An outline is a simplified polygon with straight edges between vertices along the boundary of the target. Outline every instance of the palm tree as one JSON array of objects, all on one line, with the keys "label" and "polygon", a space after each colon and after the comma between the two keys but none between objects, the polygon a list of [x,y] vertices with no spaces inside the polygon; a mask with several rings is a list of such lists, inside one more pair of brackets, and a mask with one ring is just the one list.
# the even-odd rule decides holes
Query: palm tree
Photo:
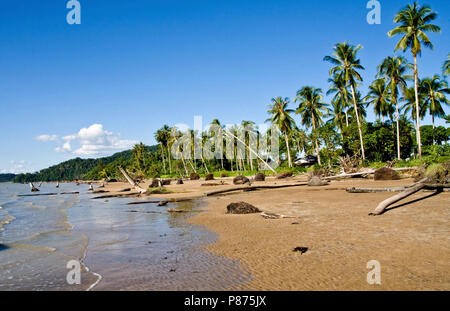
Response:
[{"label": "palm tree", "polygon": [[[218,119],[213,119],[211,123],[209,124],[214,125],[215,125],[219,127],[221,132],[222,130],[223,132],[223,127]],[[222,142],[222,150],[220,150],[221,154],[220,158],[221,162],[221,169],[224,170],[224,164],[223,157],[224,159],[223,152],[223,146],[224,144]],[[217,150],[214,151],[217,153]],[[223,138],[223,135],[219,135],[222,136]]]},{"label": "palm tree", "polygon": [[327,117],[331,117],[332,118],[327,121],[327,123],[332,123],[336,125],[339,128],[341,137],[343,140],[343,132],[344,124],[346,121],[348,125],[348,116],[347,118],[345,114],[343,114],[342,102],[339,100],[332,100],[331,102],[331,106],[332,110],[328,113]]},{"label": "palm tree", "polygon": [[289,103],[289,98],[276,97],[278,98],[272,98],[272,103],[269,107],[268,113],[272,116],[267,120],[277,125],[284,136],[287,150],[287,155],[289,167],[292,167],[292,161],[290,153],[289,140],[288,135],[291,130],[295,124],[294,120],[290,114],[295,111],[287,108]]},{"label": "palm tree", "polygon": [[389,79],[388,88],[390,95],[391,103],[395,106],[396,114],[397,145],[397,151],[398,159],[401,160],[400,145],[400,137],[399,114],[398,99],[399,89],[398,91],[399,86],[403,89],[407,88],[406,80],[407,76],[405,74],[409,66],[405,58],[401,57],[394,57],[386,57],[378,67],[378,76],[382,76]]},{"label": "palm tree", "polygon": [[164,172],[166,174],[165,154],[165,147],[167,144],[167,134],[164,128],[164,127],[156,131],[155,137],[156,141],[160,144],[160,147],[163,164]]},{"label": "palm tree", "polygon": [[356,92],[355,88],[356,88],[357,81],[362,81],[362,78],[356,69],[364,70],[364,67],[360,65],[360,61],[357,57],[357,52],[363,48],[360,44],[356,47],[345,42],[346,43],[338,43],[334,48],[333,56],[325,56],[324,60],[329,62],[336,66],[330,69],[330,76],[340,75],[344,78],[346,85],[350,86],[353,99],[355,114],[358,126],[362,156],[363,160],[365,160],[365,154],[362,130],[357,105]]},{"label": "palm tree", "polygon": [[374,106],[374,111],[376,116],[384,121],[384,118],[393,114],[392,107],[389,100],[388,88],[386,84],[386,80],[382,78],[376,80],[369,86],[369,90],[368,94],[365,98],[369,104]]},{"label": "palm tree", "polygon": [[395,47],[395,51],[400,49],[404,52],[408,49],[410,49],[414,59],[414,85],[415,91],[416,117],[417,144],[419,157],[422,155],[420,129],[419,102],[419,84],[417,60],[417,55],[421,56],[422,44],[426,47],[433,49],[433,45],[425,33],[430,31],[436,33],[440,32],[440,27],[429,23],[437,18],[437,13],[433,12],[429,6],[419,6],[415,1],[413,5],[409,5],[399,12],[397,14],[394,19],[394,23],[399,23],[400,25],[388,32],[388,36],[391,37],[400,34],[402,37]]},{"label": "palm tree", "polygon": [[[332,99],[332,102],[336,103],[335,108],[340,107],[341,111],[345,113],[346,126],[350,125],[349,124],[348,119],[348,114],[347,112],[349,104],[351,100],[351,97],[348,91],[347,87],[347,83],[342,75],[335,74],[333,77],[328,79],[328,82],[333,83],[325,95],[335,94]],[[334,110],[335,114],[338,111]]]},{"label": "palm tree", "polygon": [[446,81],[441,79],[438,75],[435,75],[431,78],[427,78],[423,79],[420,87],[420,91],[424,94],[424,102],[425,106],[432,118],[433,132],[433,144],[435,144],[434,136],[435,124],[435,117],[445,117],[445,113],[442,104],[449,105],[450,101],[447,99],[446,95],[450,94],[450,90]]},{"label": "palm tree", "polygon": [[[363,120],[365,120],[367,116],[367,112],[366,109],[368,105],[368,104],[365,97],[364,98],[359,90],[356,94],[356,109],[358,116],[359,120],[365,121]],[[350,107],[349,111],[351,115],[356,115],[355,111],[355,107],[351,106],[353,107]]]},{"label": "palm tree", "polygon": [[447,59],[444,63],[443,68],[443,74],[447,76],[450,75],[450,52],[447,57]]},{"label": "palm tree", "polygon": [[[415,123],[417,123],[416,119],[418,115],[422,120],[425,115],[426,111],[426,107],[424,104],[424,94],[420,92],[419,93],[419,113],[417,113],[416,108],[416,104],[415,89],[416,88],[412,87],[411,88],[407,88],[403,91],[403,95],[400,99],[400,101],[406,102],[402,105],[401,110],[405,113],[411,113],[411,119],[415,121]],[[420,86],[419,88],[419,92],[421,90]]]},{"label": "palm tree", "polygon": [[[323,123],[322,118],[324,115],[322,111],[328,112],[327,105],[326,103],[322,102],[323,98],[321,94],[322,90],[321,89],[308,86],[304,86],[297,92],[297,96],[294,101],[300,103],[296,111],[296,114],[300,114],[302,118],[302,125],[313,128],[313,133]],[[315,139],[316,150],[318,157],[318,162],[321,166],[320,152],[318,140],[319,139]]]}]

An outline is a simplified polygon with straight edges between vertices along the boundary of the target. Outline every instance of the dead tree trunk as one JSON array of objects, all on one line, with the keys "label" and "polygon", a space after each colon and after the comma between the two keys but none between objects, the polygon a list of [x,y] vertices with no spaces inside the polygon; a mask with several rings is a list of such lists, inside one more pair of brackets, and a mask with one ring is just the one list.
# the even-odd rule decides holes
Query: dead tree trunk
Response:
[{"label": "dead tree trunk", "polygon": [[142,188],[130,177],[126,171],[126,170],[119,166],[119,169],[124,176],[130,184],[131,186],[142,194],[147,192],[147,190]]},{"label": "dead tree trunk", "polygon": [[391,197],[387,199],[380,203],[374,211],[375,212],[368,214],[373,216],[382,214],[389,206],[421,190],[426,187],[425,183],[424,182],[428,179],[424,178],[415,185],[402,192]]},{"label": "dead tree trunk", "polygon": [[33,184],[33,183],[30,182],[29,184],[31,189],[31,192],[36,192],[40,190],[36,188]]}]

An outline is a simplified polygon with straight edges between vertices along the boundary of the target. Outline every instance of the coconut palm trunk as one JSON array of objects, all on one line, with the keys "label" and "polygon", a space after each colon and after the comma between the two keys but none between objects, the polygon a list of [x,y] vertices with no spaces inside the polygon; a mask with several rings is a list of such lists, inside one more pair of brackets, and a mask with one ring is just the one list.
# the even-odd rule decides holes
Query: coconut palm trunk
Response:
[{"label": "coconut palm trunk", "polygon": [[418,87],[419,83],[418,82],[418,71],[417,60],[417,56],[418,55],[414,54],[414,80],[415,82],[414,87],[415,91],[416,111],[416,134],[418,149],[418,157],[422,157],[421,137],[420,128],[420,119],[419,100],[419,96]]},{"label": "coconut palm trunk", "polygon": [[290,168],[292,167],[291,155],[290,154],[289,142],[287,132],[284,132],[285,141],[287,150],[288,163]]},{"label": "coconut palm trunk", "polygon": [[400,140],[400,135],[399,118],[399,110],[397,101],[395,98],[396,112],[396,119],[397,137],[397,148],[398,160],[401,160]]},{"label": "coconut palm trunk", "polygon": [[361,124],[358,111],[356,96],[355,89],[353,83],[350,83],[352,94],[355,111],[356,118],[357,122],[360,139],[361,149],[362,155],[362,159],[365,160],[365,152],[362,133]]},{"label": "coconut palm trunk", "polygon": [[[316,137],[315,141],[316,149],[318,160],[318,164],[321,165],[320,151],[319,148],[318,140]],[[312,118],[313,132],[315,132],[316,128],[315,122],[314,118]]]}]

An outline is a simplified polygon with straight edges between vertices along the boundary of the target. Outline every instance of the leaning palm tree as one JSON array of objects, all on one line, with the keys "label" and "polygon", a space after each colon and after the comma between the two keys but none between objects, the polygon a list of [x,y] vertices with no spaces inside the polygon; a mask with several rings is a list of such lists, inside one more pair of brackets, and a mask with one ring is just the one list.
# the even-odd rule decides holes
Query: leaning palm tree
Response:
[{"label": "leaning palm tree", "polygon": [[381,78],[374,81],[369,87],[369,91],[365,99],[369,105],[373,105],[374,109],[375,115],[382,120],[386,117],[392,115],[392,107],[389,99],[389,95],[388,88],[386,84],[386,79]]},{"label": "leaning palm tree", "polygon": [[342,75],[347,84],[350,88],[353,99],[353,103],[357,122],[360,139],[361,151],[363,160],[365,160],[365,152],[361,124],[357,107],[356,88],[358,81],[362,81],[362,78],[356,69],[364,70],[364,67],[360,64],[360,60],[357,57],[357,52],[363,48],[360,44],[356,47],[345,42],[346,43],[338,43],[334,48],[333,56],[325,56],[323,60],[330,62],[335,66],[330,69],[330,76],[338,75]]},{"label": "leaning palm tree", "polygon": [[450,94],[450,90],[446,81],[441,79],[438,75],[435,75],[431,78],[427,78],[423,79],[420,87],[420,91],[424,94],[424,102],[425,106],[432,118],[433,132],[433,144],[435,144],[434,136],[435,126],[435,117],[445,117],[445,113],[442,104],[449,105],[450,101],[447,99],[446,95]]},{"label": "leaning palm tree", "polygon": [[384,77],[389,80],[387,89],[390,93],[390,99],[393,106],[395,106],[396,115],[397,145],[397,155],[399,160],[401,159],[400,142],[399,110],[398,102],[399,86],[404,90],[407,86],[406,81],[407,77],[406,73],[409,67],[409,66],[405,58],[393,56],[395,57],[386,57],[378,67],[378,76]]},{"label": "leaning palm tree", "polygon": [[444,63],[443,68],[443,74],[447,76],[450,75],[450,52],[447,57],[447,59]]},{"label": "leaning palm tree", "polygon": [[427,36],[425,32],[440,32],[440,27],[429,23],[437,18],[437,13],[433,12],[429,6],[419,6],[415,1],[413,5],[409,5],[399,12],[397,14],[394,19],[394,23],[399,23],[400,25],[388,32],[388,36],[391,37],[400,34],[402,37],[395,47],[395,51],[400,49],[404,52],[408,49],[410,49],[414,59],[414,86],[415,90],[416,116],[416,125],[418,152],[420,158],[422,154],[420,129],[419,102],[419,84],[417,60],[417,55],[421,56],[422,44],[426,47],[433,49],[433,45]]},{"label": "leaning palm tree", "polygon": [[359,120],[363,121],[365,120],[367,116],[367,112],[366,109],[368,105],[368,104],[365,97],[364,98],[359,90],[356,94],[356,111],[355,113],[355,107],[351,107],[348,112],[352,115],[356,115],[356,113],[357,112]]},{"label": "leaning palm tree", "polygon": [[287,155],[289,167],[292,167],[292,161],[290,153],[289,139],[288,137],[289,133],[295,124],[295,122],[291,115],[295,111],[287,108],[289,103],[289,98],[276,97],[278,98],[272,98],[272,103],[269,107],[268,113],[272,116],[266,120],[271,122],[277,125],[284,136],[287,150]]},{"label": "leaning palm tree", "polygon": [[[323,111],[328,112],[327,104],[323,102],[322,91],[321,89],[308,86],[304,86],[297,92],[297,96],[294,101],[300,103],[295,113],[301,115],[302,121],[302,125],[308,127],[312,127],[314,133],[323,122],[322,118],[324,115]],[[320,152],[318,138],[315,139],[316,150],[319,165],[321,165]]]},{"label": "leaning palm tree", "polygon": [[[334,94],[333,99],[332,97],[332,102],[337,104],[334,108],[341,107],[341,111],[343,111],[345,115],[346,126],[348,127],[349,123],[348,118],[348,114],[347,110],[351,101],[351,97],[348,91],[346,81],[343,75],[336,74],[332,77],[327,80],[332,84],[326,94],[327,95]],[[337,112],[335,109],[335,113]]]}]

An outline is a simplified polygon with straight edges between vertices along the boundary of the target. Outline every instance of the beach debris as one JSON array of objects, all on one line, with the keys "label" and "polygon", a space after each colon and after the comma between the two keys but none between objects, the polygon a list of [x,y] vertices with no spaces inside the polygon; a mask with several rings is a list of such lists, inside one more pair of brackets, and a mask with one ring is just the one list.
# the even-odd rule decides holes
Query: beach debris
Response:
[{"label": "beach debris", "polygon": [[221,176],[223,178],[228,177],[228,173],[222,173]]},{"label": "beach debris", "polygon": [[36,192],[40,191],[40,190],[36,188],[33,184],[33,183],[30,182],[29,185],[31,189],[31,192]]},{"label": "beach debris", "polygon": [[119,169],[124,176],[134,189],[140,192],[140,194],[143,194],[147,192],[147,190],[140,187],[128,174],[125,169],[120,166],[119,165]]},{"label": "beach debris", "polygon": [[180,210],[172,208],[169,208],[167,211],[170,213],[186,213],[189,211],[184,210]]},{"label": "beach debris", "polygon": [[248,203],[244,202],[235,202],[237,203],[232,203],[227,206],[227,214],[244,214],[261,213],[261,211],[256,207]]},{"label": "beach debris", "polygon": [[59,186],[59,182],[57,182],[56,187],[57,188],[59,188],[60,184]]},{"label": "beach debris", "polygon": [[166,188],[162,187],[157,187],[159,188],[153,188],[146,193],[151,194],[167,194],[173,192],[171,191]]},{"label": "beach debris", "polygon": [[278,174],[276,178],[279,179],[283,179],[288,178],[293,176],[292,172],[283,172],[279,174]]},{"label": "beach debris", "polygon": [[205,177],[205,181],[215,180],[214,179],[214,175],[210,173],[211,174],[207,174]]},{"label": "beach debris", "polygon": [[319,177],[317,176],[312,176],[308,183],[308,186],[325,186],[329,184],[329,182],[325,180],[323,180]]},{"label": "beach debris", "polygon": [[127,192],[131,191],[131,188],[124,188],[126,189],[122,189],[117,192]]},{"label": "beach debris", "polygon": [[255,181],[265,181],[265,179],[266,177],[264,173],[257,173],[254,178]]},{"label": "beach debris", "polygon": [[268,219],[279,219],[292,218],[296,218],[298,217],[289,216],[278,214],[266,212],[262,212],[261,215],[263,218]]},{"label": "beach debris", "polygon": [[91,193],[95,194],[102,193],[107,193],[110,191],[102,190],[95,190]]},{"label": "beach debris", "polygon": [[176,272],[176,270],[177,269],[174,268],[170,269],[169,273],[170,272]]},{"label": "beach debris", "polygon": [[166,206],[168,203],[168,201],[160,201],[158,204],[158,206]]},{"label": "beach debris", "polygon": [[105,184],[103,183],[97,188],[105,188]]},{"label": "beach debris", "polygon": [[219,181],[221,182],[213,183],[204,183],[200,185],[202,186],[214,186],[229,185],[223,181]]},{"label": "beach debris", "polygon": [[38,186],[39,187],[41,187],[43,182],[40,182]]},{"label": "beach debris", "polygon": [[172,180],[170,179],[164,179],[162,180],[161,181],[161,185],[163,186],[170,185]]},{"label": "beach debris", "polygon": [[243,184],[247,184],[247,182],[250,186],[250,180],[246,177],[242,175],[238,175],[240,176],[236,176],[233,180],[233,184],[238,185]]},{"label": "beach debris", "polygon": [[199,174],[195,173],[191,173],[190,176],[190,180],[199,180],[200,178]]},{"label": "beach debris", "polygon": [[309,248],[307,247],[297,247],[293,249],[293,252],[301,252],[299,253],[303,254],[307,252]]},{"label": "beach debris", "polygon": [[89,183],[89,191],[94,191],[94,189],[92,183]]},{"label": "beach debris", "polygon": [[45,193],[37,194],[33,194],[17,195],[20,197],[24,197],[41,196],[51,196],[58,195],[75,194],[79,194],[79,192],[63,192],[61,193]]},{"label": "beach debris", "polygon": [[177,180],[177,184],[184,184],[183,179],[182,180],[181,178]]},{"label": "beach debris", "polygon": [[394,170],[391,168],[386,167],[382,167],[382,168],[376,170],[374,174],[374,180],[378,181],[379,180],[396,180],[400,179],[400,177],[398,173]]},{"label": "beach debris", "polygon": [[152,182],[149,187],[151,188],[155,188],[162,187],[162,184],[160,179],[156,178],[155,177],[152,181]]},{"label": "beach debris", "polygon": [[342,173],[343,174],[349,174],[358,172],[357,166],[361,163],[361,158],[357,155],[351,157],[347,155],[348,156],[343,157],[339,157],[338,160],[341,167]]}]

